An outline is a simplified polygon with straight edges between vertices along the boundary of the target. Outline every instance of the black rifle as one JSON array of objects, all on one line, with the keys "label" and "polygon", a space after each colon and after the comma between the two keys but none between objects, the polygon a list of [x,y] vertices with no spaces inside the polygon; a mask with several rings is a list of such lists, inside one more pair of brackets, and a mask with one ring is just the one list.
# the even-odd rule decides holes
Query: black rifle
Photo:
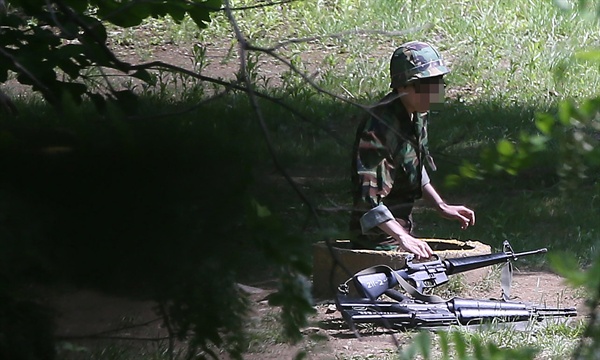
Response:
[{"label": "black rifle", "polygon": [[369,299],[354,299],[342,295],[338,298],[341,305],[340,311],[345,321],[350,324],[359,323],[372,323],[389,328],[400,329],[437,327],[455,325],[472,325],[495,322],[515,322],[537,320],[554,317],[570,317],[578,315],[575,308],[550,308],[529,304],[514,302],[490,300],[480,300],[456,298],[440,303],[426,303],[413,300],[405,300],[401,302],[383,301],[373,301]]},{"label": "black rifle", "polygon": [[507,241],[504,245],[507,250],[502,252],[482,255],[469,256],[460,258],[453,258],[441,260],[435,254],[436,260],[425,262],[414,262],[413,254],[406,257],[406,264],[404,268],[394,271],[395,274],[391,274],[382,272],[368,273],[357,273],[354,277],[354,282],[358,291],[362,292],[364,297],[374,299],[384,294],[387,290],[399,285],[398,276],[410,283],[419,293],[423,293],[424,290],[436,287],[449,281],[448,275],[452,275],[496,264],[504,263],[511,260],[516,260],[521,257],[547,252],[546,248],[520,253],[514,253]]},{"label": "black rifle", "polygon": [[[438,297],[424,295],[423,290],[441,285],[449,281],[447,276],[492,265],[515,260],[519,257],[548,252],[546,248],[515,254],[509,243],[505,242],[503,252],[442,260],[438,258],[432,261],[414,263],[412,255],[407,257],[405,267],[397,271],[385,266],[376,266],[357,273],[353,278],[356,289],[362,298],[349,298],[346,284],[340,285],[337,305],[345,320],[350,324],[365,322],[374,323],[393,328],[406,328],[475,324],[492,321],[511,322],[535,319],[539,320],[550,317],[568,317],[577,315],[576,308],[551,308],[517,302],[490,300],[481,300],[454,298],[446,301]],[[384,294],[396,301],[375,301]],[[405,289],[409,296],[393,289],[399,285]]]}]

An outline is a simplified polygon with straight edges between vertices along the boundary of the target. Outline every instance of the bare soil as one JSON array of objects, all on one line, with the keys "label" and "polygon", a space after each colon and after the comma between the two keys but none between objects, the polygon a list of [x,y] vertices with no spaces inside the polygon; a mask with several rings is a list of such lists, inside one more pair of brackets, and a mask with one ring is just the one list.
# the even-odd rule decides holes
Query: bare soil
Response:
[{"label": "bare soil", "polygon": [[[306,351],[308,359],[317,359],[386,358],[391,356],[397,348],[409,343],[414,333],[388,330],[383,328],[361,325],[355,334],[337,312],[331,301],[324,301],[315,306],[316,314],[310,318],[312,325],[302,330],[306,338],[301,343],[293,345],[287,343],[278,338],[277,310],[268,305],[266,297],[275,290],[270,288],[242,285],[242,289],[246,291],[254,302],[254,311],[248,325],[252,333],[246,359],[292,359],[301,351]],[[139,301],[107,295],[89,290],[54,291],[46,291],[46,302],[56,310],[58,330],[57,336],[72,344],[89,350],[115,343],[136,348],[165,349],[167,342],[165,338],[168,334],[156,311],[156,304],[150,301]],[[512,293],[513,300],[559,307],[577,307],[578,316],[569,320],[574,323],[586,317],[587,312],[583,291],[569,287],[560,276],[547,272],[525,272],[515,272],[513,280]],[[500,297],[500,284],[485,291],[464,291],[463,297],[484,299]]]}]

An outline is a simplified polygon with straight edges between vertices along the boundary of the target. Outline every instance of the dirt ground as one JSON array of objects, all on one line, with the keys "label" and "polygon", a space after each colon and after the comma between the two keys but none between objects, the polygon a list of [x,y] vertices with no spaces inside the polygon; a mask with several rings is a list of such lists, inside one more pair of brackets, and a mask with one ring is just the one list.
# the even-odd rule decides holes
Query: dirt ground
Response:
[{"label": "dirt ground", "polygon": [[[255,311],[248,325],[252,330],[251,342],[245,357],[250,360],[269,359],[293,359],[299,351],[306,351],[308,359],[323,360],[327,359],[386,358],[395,352],[397,345],[402,346],[410,342],[413,333],[387,330],[379,327],[361,325],[358,329],[359,338],[343,320],[331,301],[323,301],[315,305],[316,313],[311,319],[311,325],[304,329],[305,341],[292,346],[278,339],[277,330],[276,310],[268,306],[266,298],[273,290],[268,287],[259,288],[257,284],[250,284],[255,286],[241,285],[253,301]],[[109,342],[156,348],[165,348],[167,332],[155,311],[155,304],[149,301],[138,301],[105,295],[89,290],[47,292],[47,303],[57,311],[58,329],[57,336],[83,352]],[[577,307],[578,316],[567,320],[574,323],[586,317],[587,311],[584,301],[583,291],[569,287],[560,276],[546,272],[514,272],[512,294],[513,300],[545,305],[551,307]],[[462,296],[469,298],[497,298],[500,293],[500,284],[485,291],[471,292],[467,289]],[[69,351],[62,354],[73,353]]]}]

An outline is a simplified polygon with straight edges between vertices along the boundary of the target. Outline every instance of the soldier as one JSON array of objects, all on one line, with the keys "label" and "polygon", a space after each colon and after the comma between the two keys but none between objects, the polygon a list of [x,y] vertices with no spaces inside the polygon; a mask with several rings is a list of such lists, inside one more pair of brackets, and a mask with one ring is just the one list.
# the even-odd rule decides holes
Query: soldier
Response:
[{"label": "soldier", "polygon": [[475,213],[465,206],[446,204],[431,184],[425,166],[426,162],[432,171],[436,169],[427,145],[427,120],[431,104],[444,102],[444,87],[443,76],[449,72],[437,50],[427,43],[414,41],[402,45],[393,53],[390,64],[391,86],[392,92],[371,108],[370,115],[362,121],[358,128],[353,151],[353,169],[352,176],[354,207],[350,226],[353,233],[352,241],[354,248],[381,250],[405,250],[425,259],[433,253],[427,242],[414,238],[411,234],[413,226],[411,215],[414,201],[422,197],[438,211],[444,218],[459,220],[462,230],[475,223]]}]

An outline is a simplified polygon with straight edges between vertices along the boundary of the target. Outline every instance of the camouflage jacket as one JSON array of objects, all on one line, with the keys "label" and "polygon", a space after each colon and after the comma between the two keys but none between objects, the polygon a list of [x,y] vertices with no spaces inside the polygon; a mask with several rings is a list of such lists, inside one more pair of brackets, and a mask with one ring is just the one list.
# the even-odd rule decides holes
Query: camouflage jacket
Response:
[{"label": "camouflage jacket", "polygon": [[[408,220],[414,200],[422,197],[422,186],[429,182],[429,178],[423,166],[426,161],[434,168],[427,146],[427,114],[413,114],[414,122],[395,92],[392,92],[371,109],[371,115],[364,119],[358,127],[353,150],[353,163],[352,180],[354,204],[354,228],[360,224],[362,234],[366,234],[378,224],[393,218],[402,218]],[[392,216],[390,210],[394,210],[397,216]]]}]

